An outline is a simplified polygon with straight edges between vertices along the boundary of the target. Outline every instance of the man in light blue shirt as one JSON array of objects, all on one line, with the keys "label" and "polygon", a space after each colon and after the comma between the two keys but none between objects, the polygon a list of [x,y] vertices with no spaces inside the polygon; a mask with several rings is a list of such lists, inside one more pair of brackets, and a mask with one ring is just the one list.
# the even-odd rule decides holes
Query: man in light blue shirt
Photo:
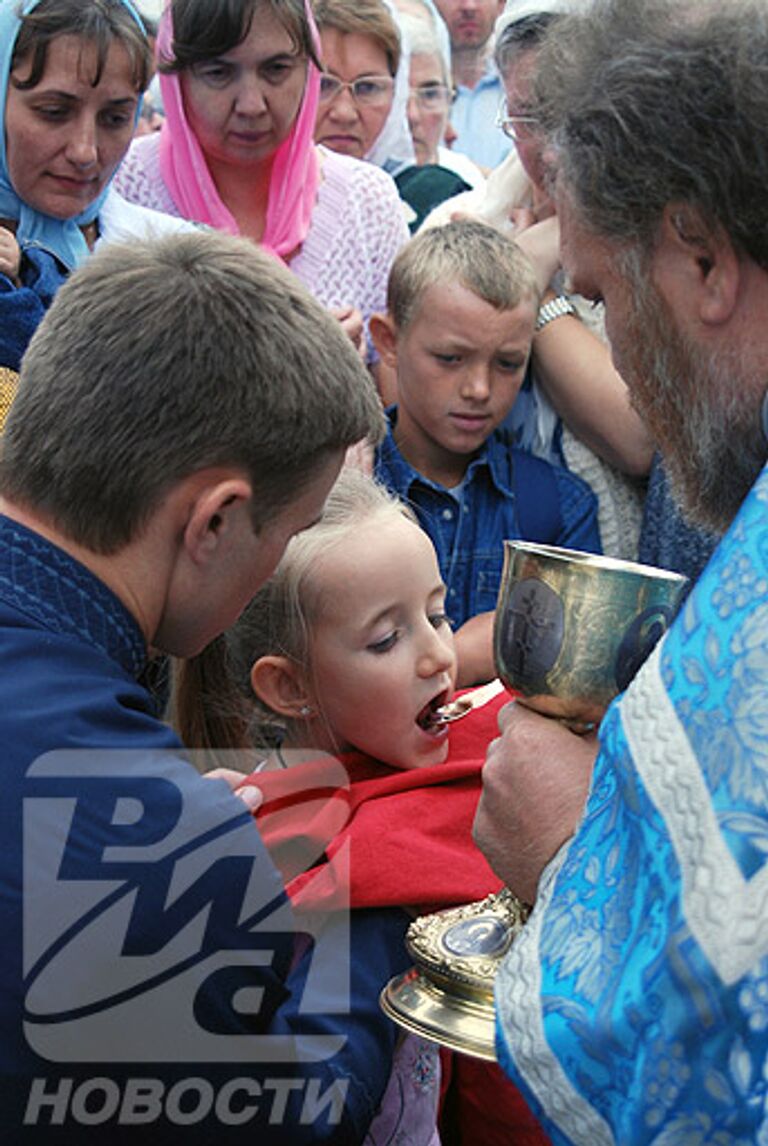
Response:
[{"label": "man in light blue shirt", "polygon": [[503,7],[503,0],[435,0],[449,31],[451,46],[453,77],[457,95],[451,114],[451,125],[457,135],[452,148],[470,157],[476,163],[486,169],[494,168],[507,155],[512,144],[495,125],[497,110],[503,95],[503,88],[492,58],[494,24]]}]

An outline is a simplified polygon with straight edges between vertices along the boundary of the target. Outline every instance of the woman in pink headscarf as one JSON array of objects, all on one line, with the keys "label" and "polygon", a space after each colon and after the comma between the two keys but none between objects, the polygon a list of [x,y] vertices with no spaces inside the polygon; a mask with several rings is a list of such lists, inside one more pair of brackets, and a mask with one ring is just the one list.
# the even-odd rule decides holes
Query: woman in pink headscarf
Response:
[{"label": "woman in pink headscarf", "polygon": [[337,314],[353,338],[364,322],[367,360],[375,358],[366,338],[369,315],[386,307],[386,282],[391,261],[408,235],[394,181],[380,169],[313,144],[319,85],[318,36],[306,0],[170,0],[158,26],[157,60],[165,120],[161,132],[135,140],[116,178],[116,188],[131,201],[249,237],[286,262],[319,301]]}]

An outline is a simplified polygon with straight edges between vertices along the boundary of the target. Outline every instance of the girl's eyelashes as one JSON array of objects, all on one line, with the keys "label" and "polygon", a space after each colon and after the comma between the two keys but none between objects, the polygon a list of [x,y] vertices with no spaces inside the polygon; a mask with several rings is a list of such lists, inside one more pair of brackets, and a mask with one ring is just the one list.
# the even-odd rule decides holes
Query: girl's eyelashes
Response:
[{"label": "girl's eyelashes", "polygon": [[[396,628],[382,637],[370,642],[365,646],[367,651],[377,654],[382,654],[391,650],[401,638],[402,634],[408,632],[408,626],[404,629]],[[451,620],[442,609],[427,613],[427,620],[434,629],[438,630],[445,626],[453,628]]]},{"label": "girl's eyelashes", "polygon": [[452,623],[446,612],[436,612],[429,615],[429,623],[436,629],[446,626],[452,628]]},{"label": "girl's eyelashes", "polygon": [[372,642],[366,646],[367,650],[376,654],[380,654],[385,653],[391,649],[395,644],[398,638],[399,633],[395,630],[379,640]]}]

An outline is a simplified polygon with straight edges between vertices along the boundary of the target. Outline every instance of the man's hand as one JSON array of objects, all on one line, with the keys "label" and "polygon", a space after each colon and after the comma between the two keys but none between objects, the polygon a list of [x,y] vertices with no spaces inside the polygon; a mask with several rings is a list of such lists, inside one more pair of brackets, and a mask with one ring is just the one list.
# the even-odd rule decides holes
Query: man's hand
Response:
[{"label": "man's hand", "polygon": [[216,768],[204,774],[202,778],[224,780],[233,792],[253,813],[259,808],[263,801],[263,795],[260,789],[251,783],[245,783],[245,776],[236,770],[224,768]]},{"label": "man's hand", "polygon": [[588,791],[597,750],[596,736],[578,736],[554,719],[539,715],[517,703],[504,706],[499,715],[500,737],[490,743],[483,771],[483,788],[475,818],[473,836],[493,870],[518,897],[528,903],[535,902],[539,879],[544,868],[560,847],[573,833],[581,817]]}]

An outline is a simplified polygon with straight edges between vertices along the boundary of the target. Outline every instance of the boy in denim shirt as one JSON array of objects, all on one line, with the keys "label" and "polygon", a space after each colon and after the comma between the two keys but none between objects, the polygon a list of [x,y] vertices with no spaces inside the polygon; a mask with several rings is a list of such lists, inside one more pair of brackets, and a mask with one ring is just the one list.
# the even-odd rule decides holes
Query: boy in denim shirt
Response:
[{"label": "boy in denim shirt", "polygon": [[487,224],[467,219],[418,233],[398,254],[389,277],[387,314],[372,317],[370,330],[382,361],[396,372],[398,403],[388,409],[389,433],[376,452],[375,476],[410,504],[434,543],[448,592],[447,611],[457,629],[482,614],[465,632],[467,655],[462,657],[461,684],[492,675],[490,629],[502,572],[504,539],[522,539],[600,553],[596,498],[587,484],[573,474],[511,446],[500,427],[513,404],[525,377],[538,309],[538,290],[529,260],[512,240]]}]

